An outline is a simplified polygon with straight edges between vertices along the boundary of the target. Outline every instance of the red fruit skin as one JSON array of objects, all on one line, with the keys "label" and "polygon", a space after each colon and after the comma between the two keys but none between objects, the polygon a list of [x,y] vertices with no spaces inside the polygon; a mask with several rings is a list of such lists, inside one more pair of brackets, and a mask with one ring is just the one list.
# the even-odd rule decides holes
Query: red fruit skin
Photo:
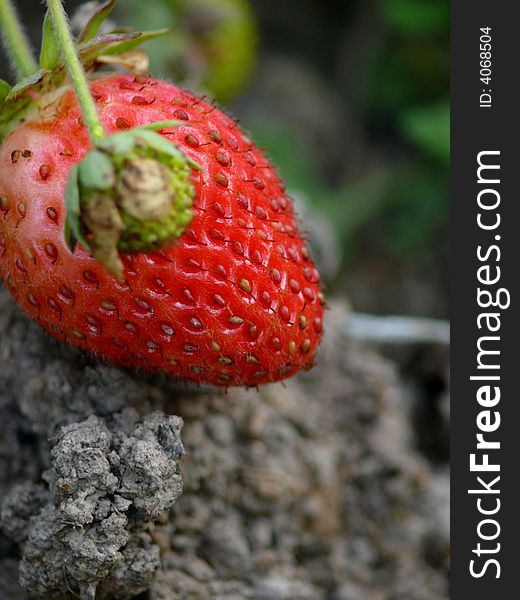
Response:
[{"label": "red fruit skin", "polygon": [[92,82],[92,92],[107,133],[166,119],[178,119],[186,124],[161,133],[201,165],[201,172],[192,172],[196,193],[193,222],[175,243],[156,252],[123,256],[126,282],[120,283],[80,246],[71,254],[62,236],[65,215],[63,192],[69,170],[91,147],[74,95],[69,90],[8,134],[0,149],[0,272],[13,298],[30,316],[53,335],[118,364],[165,372],[195,381],[224,385],[255,385],[282,379],[312,365],[322,330],[323,310],[318,276],[296,224],[292,205],[274,168],[229,117],[210,104],[173,85],[154,80],[116,74]]}]

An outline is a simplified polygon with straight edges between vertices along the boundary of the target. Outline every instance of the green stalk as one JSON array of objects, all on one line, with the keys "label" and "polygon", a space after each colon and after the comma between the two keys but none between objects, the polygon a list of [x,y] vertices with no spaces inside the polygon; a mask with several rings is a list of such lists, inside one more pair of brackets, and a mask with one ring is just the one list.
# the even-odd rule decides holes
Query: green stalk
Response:
[{"label": "green stalk", "polygon": [[0,0],[0,24],[4,46],[8,54],[14,70],[20,78],[24,78],[38,71],[38,66],[32,54],[28,41],[19,21],[15,8],[11,0]]},{"label": "green stalk", "polygon": [[95,103],[92,97],[84,69],[76,49],[70,30],[66,14],[63,7],[62,0],[46,0],[52,25],[56,36],[61,55],[64,61],[71,79],[93,146],[106,135],[99,118]]}]

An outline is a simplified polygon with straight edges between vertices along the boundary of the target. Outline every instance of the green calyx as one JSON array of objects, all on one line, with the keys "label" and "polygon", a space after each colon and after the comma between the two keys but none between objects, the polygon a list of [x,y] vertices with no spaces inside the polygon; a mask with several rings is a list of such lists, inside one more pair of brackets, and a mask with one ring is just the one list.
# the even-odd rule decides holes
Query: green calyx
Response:
[{"label": "green calyx", "polygon": [[70,172],[65,192],[65,200],[67,211],[65,234],[68,245],[73,250],[77,240],[100,262],[119,279],[123,279],[123,267],[118,251],[129,253],[150,251],[171,242],[180,236],[192,219],[192,207],[195,191],[191,178],[192,169],[201,169],[198,165],[171,143],[156,132],[160,129],[175,127],[179,124],[173,120],[151,124],[103,138]]}]

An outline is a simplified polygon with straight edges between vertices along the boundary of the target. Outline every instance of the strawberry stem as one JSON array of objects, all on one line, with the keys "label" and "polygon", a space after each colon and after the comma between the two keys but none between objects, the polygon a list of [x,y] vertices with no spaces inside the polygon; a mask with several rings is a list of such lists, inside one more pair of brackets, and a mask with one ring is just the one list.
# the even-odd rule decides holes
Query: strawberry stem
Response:
[{"label": "strawberry stem", "polygon": [[56,36],[61,55],[66,66],[70,77],[92,142],[94,146],[105,136],[104,130],[99,118],[95,103],[92,97],[84,69],[81,62],[74,42],[71,34],[66,14],[61,0],[46,0],[52,25]]},{"label": "strawberry stem", "polygon": [[32,54],[29,43],[20,23],[16,10],[11,0],[0,0],[0,24],[2,32],[2,39],[6,50],[9,56],[13,69],[20,78],[24,78],[34,73],[38,70],[38,66]]}]

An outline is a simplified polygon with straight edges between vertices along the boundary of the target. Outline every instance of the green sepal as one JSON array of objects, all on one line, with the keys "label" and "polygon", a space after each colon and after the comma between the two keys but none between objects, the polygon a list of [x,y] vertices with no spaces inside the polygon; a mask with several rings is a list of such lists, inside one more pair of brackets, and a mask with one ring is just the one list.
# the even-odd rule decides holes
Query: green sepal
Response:
[{"label": "green sepal", "polygon": [[65,188],[64,195],[66,209],[65,240],[72,253],[74,251],[75,241],[79,241],[83,245],[85,249],[90,250],[90,245],[86,239],[80,223],[80,197],[78,176],[80,171],[77,163],[70,170]]},{"label": "green sepal", "polygon": [[151,148],[157,152],[164,153],[174,158],[184,157],[187,161],[191,168],[201,171],[201,167],[198,163],[180,151],[174,144],[155,132],[160,130],[177,127],[183,123],[179,121],[167,120],[152,123],[136,127],[130,131],[114,134],[102,139],[98,143],[98,148],[115,155],[127,155],[131,153],[136,143],[140,139],[148,143]]},{"label": "green sepal", "polygon": [[124,53],[132,50],[147,41],[155,39],[170,32],[170,28],[145,32],[134,32],[112,33],[97,36],[85,43],[79,45],[78,49],[81,60],[86,65],[95,61],[96,58],[101,55],[115,55]]},{"label": "green sepal", "polygon": [[79,45],[78,48],[79,55],[81,60],[85,66],[93,63],[98,56],[108,53],[108,49],[112,46],[133,41],[139,37],[139,32],[132,32],[130,33],[114,33],[99,35],[85,43]]},{"label": "green sepal", "polygon": [[98,7],[95,13],[89,20],[80,33],[77,39],[77,44],[88,41],[95,37],[99,29],[111,12],[114,7],[116,0],[109,0]]},{"label": "green sepal", "polygon": [[193,159],[187,155],[185,155],[188,165],[193,169],[200,172],[202,171],[202,166],[200,165]]},{"label": "green sepal", "polygon": [[193,168],[200,171],[202,167],[192,159],[179,150],[177,146],[163,137],[159,134],[148,130],[141,130],[138,135],[138,139],[140,138],[147,142],[149,147],[158,152],[166,154],[174,158],[183,158]]},{"label": "green sepal", "polygon": [[22,80],[12,87],[9,93],[4,100],[9,101],[15,99],[25,91],[31,88],[42,81],[47,74],[49,73],[49,69],[42,69]]},{"label": "green sepal", "polygon": [[[144,137],[146,138],[155,150],[166,153],[173,157],[183,156],[190,166],[196,170],[201,171],[202,167],[193,159],[186,155],[177,148],[177,146],[162,136],[154,132],[170,128],[176,128],[184,123],[177,121],[159,121],[152,123],[137,127],[132,131],[146,132]],[[152,133],[153,137],[148,134]]]},{"label": "green sepal", "polygon": [[40,67],[43,69],[53,69],[57,66],[60,57],[58,44],[49,13],[48,9],[44,17],[41,50],[39,60]]},{"label": "green sepal", "polygon": [[133,129],[136,130],[142,130],[155,131],[162,130],[170,128],[175,128],[183,124],[181,121],[169,120],[165,120],[163,121],[159,121],[139,126]]},{"label": "green sepal", "polygon": [[0,101],[4,101],[7,97],[9,94],[11,90],[11,86],[9,83],[2,79],[0,79]]},{"label": "green sepal", "polygon": [[97,144],[97,147],[102,150],[111,154],[125,156],[131,153],[135,146],[135,138],[131,132],[122,132],[100,139]]},{"label": "green sepal", "polygon": [[155,132],[144,129],[136,132],[136,138],[138,142],[145,142],[141,145],[152,149],[157,152],[165,154],[174,158],[184,157],[184,154],[173,144]]},{"label": "green sepal", "polygon": [[103,152],[96,150],[91,150],[79,164],[78,178],[81,185],[86,188],[94,190],[104,191],[109,190],[115,185],[115,169],[109,156]]},{"label": "green sepal", "polygon": [[144,43],[158,38],[171,33],[171,28],[164,28],[162,29],[142,32],[138,32],[138,36],[134,39],[131,39],[126,42],[121,42],[110,47],[109,51],[103,53],[111,55],[126,53]]}]

